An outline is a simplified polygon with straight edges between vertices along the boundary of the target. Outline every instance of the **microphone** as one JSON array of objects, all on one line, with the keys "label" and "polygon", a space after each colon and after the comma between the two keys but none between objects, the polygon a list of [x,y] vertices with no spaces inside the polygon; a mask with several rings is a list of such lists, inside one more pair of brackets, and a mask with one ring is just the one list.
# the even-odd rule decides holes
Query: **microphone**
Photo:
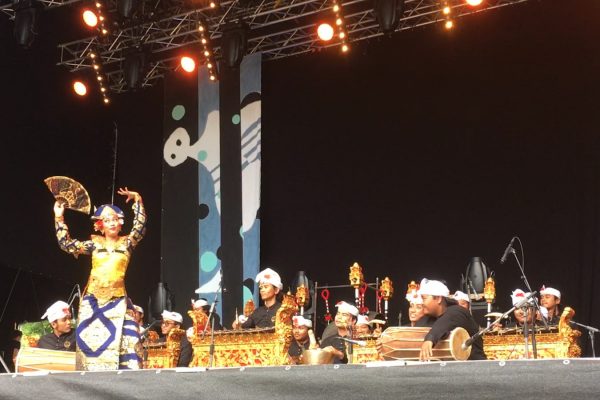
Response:
[{"label": "microphone", "polygon": [[140,328],[140,335],[141,337],[145,337],[153,326],[158,322],[162,321],[158,319],[156,319],[146,327],[144,328]]},{"label": "microphone", "polygon": [[366,341],[362,341],[350,339],[345,338],[341,337],[340,339],[341,339],[349,343],[355,344],[359,346],[364,347],[367,345]]},{"label": "microphone", "polygon": [[535,292],[532,292],[527,296],[518,302],[514,307],[516,309],[520,308],[524,306],[528,303],[529,303],[533,296],[537,295],[537,291],[533,291]]},{"label": "microphone", "polygon": [[503,264],[505,263],[508,256],[508,255],[513,248],[513,244],[516,237],[513,237],[504,252],[500,260],[500,263]]}]

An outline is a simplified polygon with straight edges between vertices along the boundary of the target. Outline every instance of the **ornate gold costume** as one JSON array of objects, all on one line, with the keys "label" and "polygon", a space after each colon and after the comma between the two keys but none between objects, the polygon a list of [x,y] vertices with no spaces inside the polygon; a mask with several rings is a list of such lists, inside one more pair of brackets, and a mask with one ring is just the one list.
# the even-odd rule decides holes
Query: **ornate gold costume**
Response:
[{"label": "ornate gold costume", "polygon": [[134,217],[133,228],[129,235],[120,237],[114,242],[108,242],[104,236],[92,235],[90,240],[82,241],[71,238],[63,217],[55,218],[56,237],[62,250],[77,257],[81,254],[92,255],[92,269],[79,306],[79,323],[76,330],[77,344],[77,369],[86,370],[138,369],[141,359],[141,346],[139,342],[139,327],[132,318],[133,306],[127,297],[124,281],[132,250],[143,237],[145,232],[146,216],[142,201],[139,197],[133,204]]}]

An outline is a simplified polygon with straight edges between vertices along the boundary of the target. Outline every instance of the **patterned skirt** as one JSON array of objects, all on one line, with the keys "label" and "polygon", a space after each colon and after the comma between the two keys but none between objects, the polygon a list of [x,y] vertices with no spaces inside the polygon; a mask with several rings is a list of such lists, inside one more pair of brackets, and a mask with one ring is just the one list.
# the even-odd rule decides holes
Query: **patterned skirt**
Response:
[{"label": "patterned skirt", "polygon": [[141,364],[141,347],[138,324],[132,318],[133,305],[127,297],[115,298],[104,304],[99,304],[94,295],[85,295],[82,300],[79,307],[79,323],[76,329],[77,350],[76,355],[76,370],[91,371],[126,369],[139,369]]}]

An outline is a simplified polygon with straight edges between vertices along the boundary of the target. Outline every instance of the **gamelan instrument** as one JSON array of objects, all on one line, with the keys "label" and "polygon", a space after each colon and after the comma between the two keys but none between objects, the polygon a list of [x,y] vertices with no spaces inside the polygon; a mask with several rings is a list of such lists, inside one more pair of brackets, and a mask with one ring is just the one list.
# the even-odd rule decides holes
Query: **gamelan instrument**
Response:
[{"label": "gamelan instrument", "polygon": [[[581,349],[577,343],[577,340],[581,334],[581,332],[570,327],[570,322],[575,313],[573,309],[569,307],[565,307],[560,319],[558,326],[553,326],[547,330],[536,327],[535,332],[537,354],[537,358],[575,358],[581,356]],[[526,358],[523,330],[519,327],[515,327],[491,332],[483,335],[484,350],[488,359],[497,360],[522,359]],[[530,342],[528,352],[528,358],[533,358],[533,349]]]},{"label": "gamelan instrument", "polygon": [[299,364],[312,365],[333,364],[334,360],[334,354],[330,352],[325,351],[321,349],[305,349],[299,359]]},{"label": "gamelan instrument", "polygon": [[[384,360],[406,360],[419,361],[421,348],[425,337],[432,328],[426,327],[389,327],[381,334],[380,341],[380,353]],[[433,353],[432,360],[468,360],[472,348],[462,349],[463,343],[471,337],[465,329],[459,327],[450,332],[449,338],[439,341],[433,348]]]},{"label": "gamelan instrument", "polygon": [[22,347],[18,353],[15,366],[17,372],[42,371],[75,371],[75,352],[67,351],[51,350],[34,347]]},{"label": "gamelan instrument", "polygon": [[210,358],[211,340],[214,345],[213,360],[212,367],[266,366],[289,364],[288,349],[292,339],[292,317],[297,309],[294,297],[287,293],[283,298],[282,304],[275,316],[275,326],[270,328],[240,329],[216,331],[209,333],[203,333],[201,328],[204,327],[206,316],[199,312],[188,313],[193,320],[194,336],[190,341],[193,348],[193,357],[190,367],[204,367],[210,365]]}]

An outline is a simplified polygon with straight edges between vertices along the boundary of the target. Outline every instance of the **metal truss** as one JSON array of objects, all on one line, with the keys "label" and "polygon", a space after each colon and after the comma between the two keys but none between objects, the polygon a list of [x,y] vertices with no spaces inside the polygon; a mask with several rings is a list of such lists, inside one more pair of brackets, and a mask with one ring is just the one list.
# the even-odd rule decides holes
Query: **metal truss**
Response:
[{"label": "metal truss", "polygon": [[[143,49],[150,61],[142,86],[151,86],[167,72],[178,68],[177,53],[185,50],[198,52],[200,36],[198,29],[200,20],[208,30],[215,59],[219,60],[221,37],[229,22],[243,21],[249,27],[248,44],[248,53],[262,52],[264,60],[272,60],[314,52],[325,48],[339,45],[335,40],[325,45],[316,36],[316,24],[326,18],[333,19],[331,0],[256,0],[245,7],[237,0],[221,2],[215,10],[205,6],[191,10],[185,3],[162,0],[162,6],[157,7],[161,0],[145,0],[158,11],[122,24],[106,37],[96,36],[59,45],[60,57],[58,64],[73,72],[84,72],[92,67],[88,54],[92,50],[98,54],[111,91],[118,93],[126,90],[121,65],[127,52],[134,48]],[[372,9],[372,0],[348,0],[343,2],[342,10],[349,44],[371,39],[382,35]],[[442,22],[446,19],[439,0],[405,0],[405,10],[395,32]],[[528,0],[488,0],[477,8],[468,7],[463,0],[452,0],[447,3],[451,8],[451,14],[453,19],[476,13],[524,2]],[[115,0],[109,0],[109,17],[117,17]],[[79,0],[64,0],[72,2]]]}]

